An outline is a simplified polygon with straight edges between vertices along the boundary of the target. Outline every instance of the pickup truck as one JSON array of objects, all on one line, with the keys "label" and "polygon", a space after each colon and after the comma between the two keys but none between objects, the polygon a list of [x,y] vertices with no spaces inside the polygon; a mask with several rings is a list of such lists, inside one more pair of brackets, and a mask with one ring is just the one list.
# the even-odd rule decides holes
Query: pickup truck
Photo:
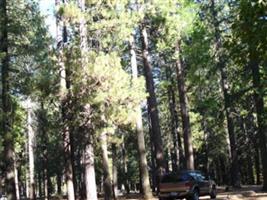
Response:
[{"label": "pickup truck", "polygon": [[193,170],[187,170],[176,173],[172,173],[164,175],[161,180],[159,187],[159,199],[162,200],[172,200],[180,198],[182,199],[185,198],[188,200],[199,200],[199,197],[202,196],[206,195],[210,195],[211,199],[215,199],[216,197],[216,186],[215,182],[208,177],[204,175],[201,171]]}]

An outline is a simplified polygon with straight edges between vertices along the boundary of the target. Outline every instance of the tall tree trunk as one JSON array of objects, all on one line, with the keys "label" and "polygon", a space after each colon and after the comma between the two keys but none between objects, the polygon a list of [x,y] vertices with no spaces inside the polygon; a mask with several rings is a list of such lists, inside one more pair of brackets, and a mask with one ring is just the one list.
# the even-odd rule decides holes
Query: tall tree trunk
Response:
[{"label": "tall tree trunk", "polygon": [[259,154],[260,154],[258,147],[258,145],[255,149],[255,163],[256,177],[256,184],[259,185],[261,184],[260,169],[260,158]]},{"label": "tall tree trunk", "polygon": [[[206,130],[209,128],[206,128],[206,123],[205,118],[202,122],[202,125],[204,129],[204,151],[205,157],[204,161],[205,159],[204,163],[205,162],[204,166],[205,166],[204,172],[207,174],[209,174],[210,163],[209,162],[209,141],[208,143],[209,135],[209,130]],[[205,116],[204,113],[203,116]]]},{"label": "tall tree trunk", "polygon": [[117,148],[116,144],[113,143],[112,146],[112,181],[113,195],[113,199],[117,200],[118,190],[118,161]]},{"label": "tall tree trunk", "polygon": [[157,176],[156,173],[156,169],[155,156],[156,158],[155,154],[155,150],[154,146],[152,142],[153,141],[152,137],[153,137],[151,125],[150,120],[149,122],[149,130],[150,144],[150,148],[151,156],[150,154],[151,164],[151,180],[152,192],[156,192],[157,185],[156,181],[157,183],[156,176]]},{"label": "tall tree trunk", "polygon": [[[70,140],[71,156],[71,163],[73,171],[73,183],[75,195],[78,195],[77,180],[77,178],[75,168],[75,146],[76,148],[75,140],[73,134],[73,125],[70,125],[71,130],[70,133]],[[74,120],[72,116],[71,120]]]},{"label": "tall tree trunk", "polygon": [[169,110],[171,118],[170,120],[171,127],[171,131],[173,143],[173,147],[171,150],[171,151],[172,171],[176,171],[178,170],[179,162],[179,150],[178,146],[179,146],[178,142],[177,133],[177,128],[179,127],[176,127],[175,114],[176,110],[175,105],[175,99],[172,98],[173,88],[171,84],[171,71],[169,67],[166,67],[166,80],[170,82],[167,89],[168,91]]},{"label": "tall tree trunk", "polygon": [[[95,177],[94,160],[94,155],[93,146],[92,141],[93,143],[92,131],[90,131],[90,119],[88,119],[88,124],[84,127],[90,141],[87,142],[85,153],[86,153],[85,160],[86,158],[85,163],[87,163],[85,167],[85,176],[87,200],[93,200],[97,199],[97,195],[96,186]],[[86,21],[84,16],[81,16],[80,19],[79,28],[80,40],[81,60],[81,64],[82,80],[87,80],[85,79],[87,78],[86,74],[87,70],[86,68],[88,60],[87,59],[88,46],[87,35],[87,30]],[[85,0],[78,0],[78,4],[80,8],[81,12],[85,12],[86,8],[85,4]],[[84,110],[86,114],[85,118],[89,118],[90,112],[90,105],[85,104],[84,106],[83,104],[83,112]],[[86,87],[86,85],[81,85],[83,86],[81,87]],[[81,83],[83,84],[83,81]]]},{"label": "tall tree trunk", "polygon": [[127,194],[131,193],[130,192],[130,189],[128,177],[127,159],[125,144],[125,140],[123,136],[122,151],[122,157],[123,173],[123,184]]},{"label": "tall tree trunk", "polygon": [[246,127],[245,119],[242,118],[244,117],[240,117],[240,121],[243,133],[245,134],[245,139],[246,143],[248,146],[246,154],[246,162],[247,160],[246,170],[248,175],[248,179],[246,183],[252,185],[256,184],[255,183],[254,174],[253,170],[254,166],[253,159],[251,159],[251,155],[253,155],[252,151],[253,143],[251,137],[248,132],[247,125]]},{"label": "tall tree trunk", "polygon": [[[84,16],[81,16],[80,19],[79,27],[80,41],[81,59],[81,64],[83,69],[85,69],[87,61],[87,56],[86,54],[88,50],[87,32],[87,30],[86,21]],[[77,0],[81,11],[84,12],[85,12],[86,7],[85,4],[85,0]]]},{"label": "tall tree trunk", "polygon": [[27,123],[28,141],[28,150],[29,168],[29,199],[32,200],[36,199],[35,186],[35,182],[34,173],[35,175],[34,166],[34,139],[35,135],[33,127],[33,114],[32,107],[32,103],[29,99],[28,110]]},{"label": "tall tree trunk", "polygon": [[67,114],[68,110],[68,103],[66,102],[64,102],[62,108],[63,127],[64,148],[65,154],[64,152],[65,166],[65,173],[67,184],[67,186],[68,200],[74,200],[75,198],[74,186],[73,181],[73,171],[71,159],[70,139],[70,132],[68,124],[68,118]]},{"label": "tall tree trunk", "polygon": [[229,178],[228,173],[226,167],[225,161],[222,156],[221,158],[220,156],[219,160],[222,176],[222,178],[221,183],[224,184],[228,183],[229,182],[228,180]]},{"label": "tall tree trunk", "polygon": [[[48,160],[48,133],[45,127],[47,124],[47,118],[46,111],[44,107],[44,103],[42,101],[41,106],[41,113],[39,117],[40,125],[40,129],[42,140],[42,145],[43,157],[42,161],[43,167],[43,189],[44,189],[43,193],[44,195],[44,199],[47,200],[48,198]],[[42,192],[41,188],[39,194],[40,196]],[[40,182],[39,187],[42,188]],[[41,177],[38,178],[41,179]]]},{"label": "tall tree trunk", "polygon": [[221,80],[221,86],[223,94],[224,102],[224,109],[226,117],[228,134],[229,134],[231,156],[230,154],[231,166],[230,172],[231,174],[231,184],[235,187],[241,187],[240,172],[238,160],[238,156],[236,140],[233,117],[233,110],[231,106],[232,104],[232,99],[231,99],[228,91],[229,89],[228,83],[225,63],[223,57],[225,55],[220,55],[221,47],[221,36],[219,28],[219,23],[217,17],[218,17],[216,9],[214,0],[211,0],[211,9],[213,20],[215,42],[215,51],[216,55],[215,56],[217,68],[220,70]]},{"label": "tall tree trunk", "polygon": [[[139,158],[140,173],[142,186],[142,191],[144,195],[144,199],[148,200],[152,198],[152,194],[150,189],[149,178],[148,168],[147,161],[146,151],[144,134],[143,127],[142,116],[141,105],[136,108],[137,115],[136,113],[136,127],[137,139]],[[136,56],[134,43],[134,39],[132,36],[130,44],[131,61],[132,73],[133,81],[135,81],[138,77],[138,70]]]},{"label": "tall tree trunk", "polygon": [[[30,178],[29,173],[28,165],[25,169],[25,188],[26,198],[28,199],[30,195],[29,194],[29,189],[30,191],[29,186],[29,176]],[[25,148],[25,152],[28,152],[28,145],[26,141]],[[25,158],[26,160],[28,159],[28,155],[26,154]]]},{"label": "tall tree trunk", "polygon": [[90,139],[88,144],[86,145],[84,158],[85,172],[85,177],[84,177],[86,189],[86,199],[89,200],[97,200],[97,192],[95,176],[94,159],[94,150],[92,142],[92,139]]},{"label": "tall tree trunk", "polygon": [[5,188],[8,200],[15,200],[16,198],[15,184],[14,167],[14,143],[12,133],[12,102],[10,90],[10,68],[9,64],[8,37],[8,17],[7,0],[0,0],[0,11],[1,23],[0,53],[2,54],[1,58],[2,58],[1,62],[2,66],[1,76],[2,80],[2,125],[3,137],[4,157],[5,169],[4,167],[5,175]]},{"label": "tall tree trunk", "polygon": [[61,182],[62,180],[61,181],[62,177],[60,173],[57,173],[56,179],[57,187],[57,194],[59,195],[63,194],[62,193],[61,185],[62,186]]},{"label": "tall tree trunk", "polygon": [[104,181],[104,199],[107,200],[111,200],[112,198],[112,185],[110,172],[109,167],[108,152],[107,137],[107,133],[103,132],[102,134],[101,132],[100,140],[101,148],[103,169]]},{"label": "tall tree trunk", "polygon": [[3,190],[2,186],[3,184],[2,183],[3,181],[2,172],[1,170],[0,177],[0,194],[3,194]]},{"label": "tall tree trunk", "polygon": [[78,181],[77,181],[79,189],[78,188],[80,198],[82,199],[86,199],[86,194],[85,177],[85,164],[82,162],[86,159],[84,159],[85,152],[85,148],[80,148],[78,149],[77,160],[77,168],[78,173],[77,175]]},{"label": "tall tree trunk", "polygon": [[178,123],[178,114],[176,108],[176,101],[175,94],[173,86],[174,82],[172,76],[171,68],[170,67],[166,67],[166,78],[170,83],[168,87],[168,93],[169,109],[171,117],[171,128],[173,143],[173,148],[171,152],[172,164],[172,170],[175,171],[182,168],[183,164],[182,162],[183,154],[183,150],[181,142],[181,137],[179,132],[178,129],[179,124]]},{"label": "tall tree trunk", "polygon": [[49,182],[48,179],[49,179],[48,175],[48,171],[47,167],[44,167],[43,170],[42,178],[43,180],[43,189],[44,199],[47,200],[49,199],[48,183]]},{"label": "tall tree trunk", "polygon": [[154,146],[156,159],[157,169],[157,188],[159,183],[160,178],[164,172],[164,167],[165,163],[164,158],[162,142],[160,127],[159,115],[157,105],[157,101],[155,91],[153,76],[152,70],[152,66],[149,61],[148,42],[148,38],[146,29],[145,24],[142,24],[141,29],[142,54],[144,69],[145,76],[146,80],[146,85],[147,91],[149,95],[147,99],[148,105],[148,111],[151,122],[152,136],[152,142]]},{"label": "tall tree trunk", "polygon": [[180,41],[178,41],[176,45],[176,52],[179,57],[177,58],[176,63],[176,71],[177,79],[179,94],[179,99],[181,114],[183,128],[184,146],[186,164],[186,168],[192,170],[194,169],[194,159],[192,141],[191,131],[189,113],[188,107],[188,102],[186,94],[185,78],[184,69],[184,62],[183,62],[181,54]]},{"label": "tall tree trunk", "polygon": [[[67,184],[67,186],[68,200],[74,200],[75,198],[74,186],[73,181],[73,171],[71,159],[70,132],[69,126],[70,112],[69,107],[70,109],[70,100],[71,96],[69,91],[70,89],[70,80],[69,73],[67,73],[67,70],[64,61],[64,54],[63,49],[64,49],[67,42],[67,29],[66,25],[64,21],[61,21],[59,17],[57,17],[57,44],[63,44],[63,46],[62,47],[58,46],[59,50],[59,57],[58,61],[60,68],[60,90],[61,104],[62,112],[63,130],[64,149],[65,169],[65,173]],[[60,6],[60,0],[56,0],[56,6]]]},{"label": "tall tree trunk", "polygon": [[261,78],[259,64],[257,61],[257,55],[255,55],[254,50],[250,49],[250,57],[249,55],[250,61],[249,66],[250,66],[252,74],[252,80],[254,91],[254,98],[256,111],[257,119],[257,137],[259,138],[259,142],[261,155],[262,166],[263,184],[262,190],[267,191],[267,155],[267,131],[266,114],[264,104],[264,87]]},{"label": "tall tree trunk", "polygon": [[166,148],[165,153],[165,162],[166,160],[165,168],[165,172],[168,174],[170,172],[169,163],[170,158],[169,157],[169,153],[170,149],[168,148]]},{"label": "tall tree trunk", "polygon": [[47,200],[49,199],[48,184],[49,177],[48,170],[48,157],[47,144],[45,144],[46,146],[45,145],[44,158],[44,162],[43,160],[44,167],[43,165],[44,171],[44,199]]},{"label": "tall tree trunk", "polygon": [[19,182],[19,178],[17,162],[16,156],[14,153],[14,168],[15,182],[16,197],[16,200],[20,200],[20,191]]},{"label": "tall tree trunk", "polygon": [[37,197],[40,198],[42,197],[42,181],[43,183],[41,171],[42,170],[38,170],[37,174],[38,178],[38,190]]},{"label": "tall tree trunk", "polygon": [[[233,111],[231,107],[232,102],[229,95],[228,90],[227,76],[225,71],[225,67],[221,66],[218,67],[220,67],[221,77],[221,85],[223,93],[224,101],[224,108],[226,116],[228,135],[229,133],[230,146],[231,156],[230,154],[231,164],[231,184],[235,187],[241,187],[240,173],[240,169],[238,161],[238,156],[236,138],[234,130]],[[217,64],[220,65],[222,64]]]}]

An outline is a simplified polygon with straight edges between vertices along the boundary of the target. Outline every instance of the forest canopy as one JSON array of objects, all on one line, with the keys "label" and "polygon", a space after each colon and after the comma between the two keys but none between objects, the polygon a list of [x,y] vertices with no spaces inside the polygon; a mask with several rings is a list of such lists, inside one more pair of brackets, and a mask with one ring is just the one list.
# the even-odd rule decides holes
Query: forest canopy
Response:
[{"label": "forest canopy", "polygon": [[[147,200],[158,194],[160,180],[164,174],[186,170],[199,170],[208,175],[219,185],[225,185],[239,188],[243,185],[261,185],[263,190],[267,192],[267,2],[260,0],[197,0],[48,0],[53,4],[54,12],[51,16],[44,15],[42,4],[36,0],[0,0],[0,88],[1,92],[0,107],[0,196],[5,193],[7,200],[24,199],[46,199],[57,198],[96,200],[101,196],[106,200],[115,199],[120,195],[138,191]],[[45,21],[47,17],[53,17],[56,29],[49,29]]]}]

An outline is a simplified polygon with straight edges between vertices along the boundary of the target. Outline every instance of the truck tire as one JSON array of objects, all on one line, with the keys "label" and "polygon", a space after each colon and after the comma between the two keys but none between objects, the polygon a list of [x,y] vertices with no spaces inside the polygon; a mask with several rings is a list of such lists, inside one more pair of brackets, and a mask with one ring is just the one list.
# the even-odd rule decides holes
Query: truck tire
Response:
[{"label": "truck tire", "polygon": [[216,191],[216,187],[213,186],[211,191],[210,194],[210,198],[212,199],[216,199],[216,193],[217,195]]},{"label": "truck tire", "polygon": [[199,193],[198,189],[194,189],[194,190],[191,196],[186,199],[188,200],[199,200]]}]

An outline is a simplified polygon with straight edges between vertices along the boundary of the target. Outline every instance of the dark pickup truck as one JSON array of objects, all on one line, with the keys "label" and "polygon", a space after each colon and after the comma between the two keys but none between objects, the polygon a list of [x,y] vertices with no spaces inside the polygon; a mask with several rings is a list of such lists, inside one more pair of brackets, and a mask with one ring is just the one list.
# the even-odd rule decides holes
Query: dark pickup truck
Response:
[{"label": "dark pickup truck", "polygon": [[188,200],[199,200],[199,196],[208,195],[210,195],[211,199],[215,199],[216,197],[216,185],[214,181],[207,177],[203,175],[203,173],[199,171],[194,170],[185,170],[187,171],[182,171],[178,173],[173,173],[164,175],[161,180],[159,188],[159,199],[162,200],[172,200],[180,198],[185,198]]}]

